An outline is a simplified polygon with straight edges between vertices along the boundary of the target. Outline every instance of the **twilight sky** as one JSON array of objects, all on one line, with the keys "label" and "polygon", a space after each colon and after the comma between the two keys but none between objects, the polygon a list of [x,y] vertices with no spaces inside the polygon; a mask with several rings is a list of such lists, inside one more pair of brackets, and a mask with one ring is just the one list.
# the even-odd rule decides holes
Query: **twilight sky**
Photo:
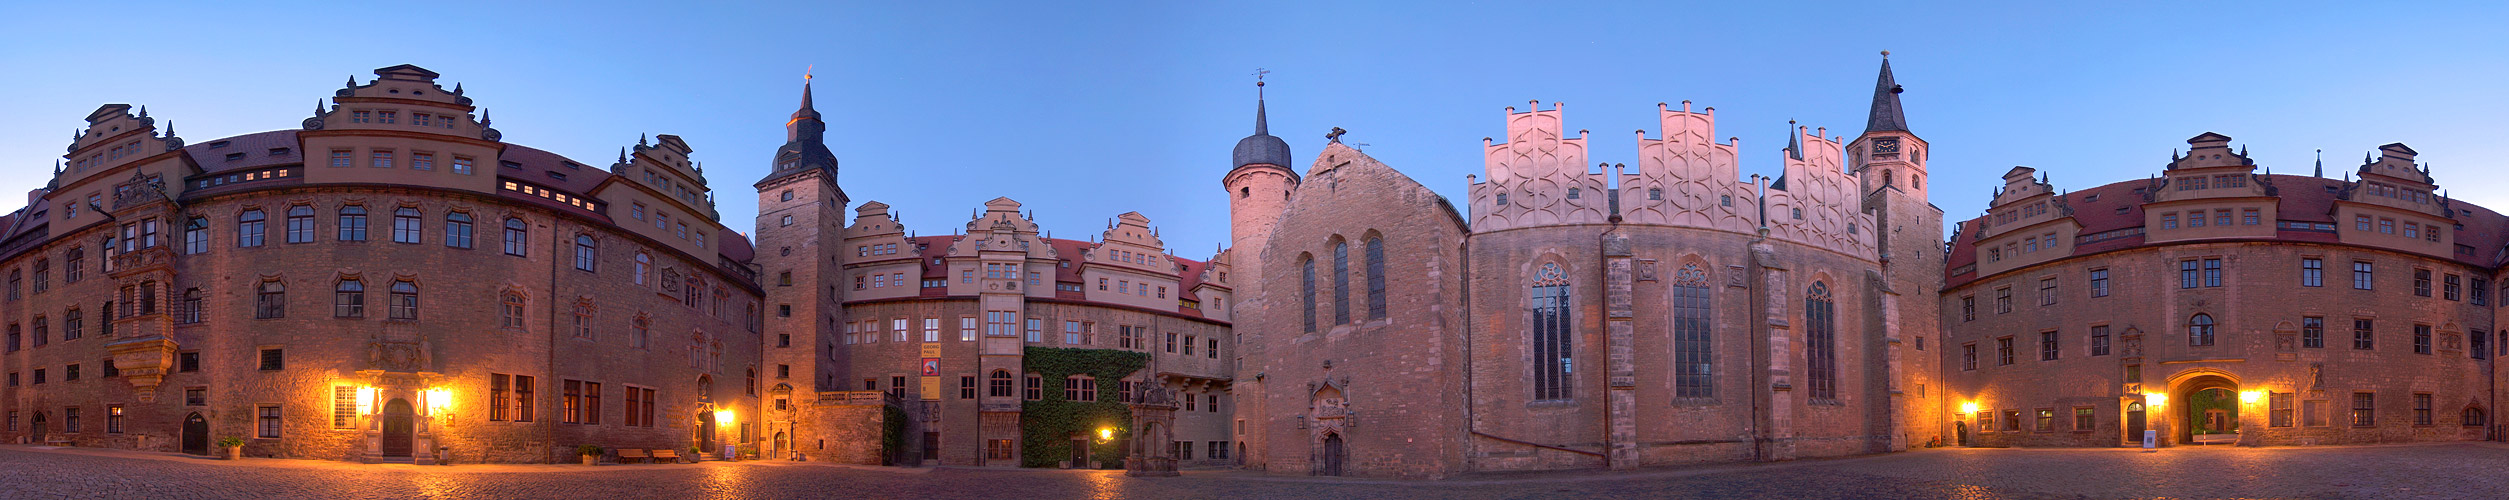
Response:
[{"label": "twilight sky", "polygon": [[2276,173],[2308,173],[2314,149],[2324,149],[2331,177],[2376,145],[2403,141],[2421,152],[2444,190],[2496,210],[2508,210],[2509,32],[2504,4],[2386,6],[2302,3],[2230,5],[2004,2],[1959,6],[1906,6],[1907,2],[1483,3],[1431,8],[1323,2],[958,3],[880,2],[849,5],[685,2],[569,5],[514,2],[255,3],[252,9],[154,2],[47,2],[16,5],[0,21],[0,93],[13,99],[0,124],[0,192],[38,188],[83,117],[102,103],[142,104],[191,142],[295,126],[348,76],[371,80],[371,69],[410,62],[441,73],[492,112],[506,140],[603,166],[641,133],[681,135],[697,150],[729,225],[746,233],[754,224],[754,181],[765,173],[807,66],[816,66],[818,99],[848,194],[897,206],[911,231],[946,235],[985,200],[1004,195],[1023,202],[1056,237],[1084,239],[1127,210],[1150,216],[1174,254],[1201,260],[1228,236],[1222,177],[1232,144],[1252,130],[1254,69],[1269,68],[1271,128],[1306,165],[1335,125],[1375,157],[1458,201],[1467,175],[1482,172],[1480,139],[1504,134],[1503,107],[1566,102],[1568,128],[1593,130],[1590,161],[1636,164],[1635,129],[1655,134],[1654,104],[1686,100],[1717,108],[1721,135],[1742,139],[1742,173],[1776,174],[1789,118],[1851,138],[1862,129],[1880,50],[1891,50],[1911,129],[1932,143],[1933,200],[1950,221],[1974,217],[2010,166],[2037,166],[2065,190],[2152,175],[2188,137],[2210,130],[2231,136]]}]

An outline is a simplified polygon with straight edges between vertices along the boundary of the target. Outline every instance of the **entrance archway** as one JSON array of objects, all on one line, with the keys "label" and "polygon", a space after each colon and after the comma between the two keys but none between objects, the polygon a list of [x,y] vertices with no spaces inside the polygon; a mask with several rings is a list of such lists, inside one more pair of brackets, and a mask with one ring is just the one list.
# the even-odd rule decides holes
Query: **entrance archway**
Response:
[{"label": "entrance archway", "polygon": [[2142,396],[2138,395],[2132,397],[2125,407],[2125,441],[2139,447],[2147,428],[2146,404],[2141,400]]},{"label": "entrance archway", "polygon": [[713,412],[700,410],[697,415],[697,428],[694,434],[696,438],[697,445],[701,453],[716,451],[715,438],[716,421]]},{"label": "entrance archway", "polygon": [[773,436],[772,445],[772,450],[769,456],[775,458],[782,458],[789,449],[789,439],[786,433],[782,432],[778,432]]},{"label": "entrance archway", "polygon": [[2238,383],[2224,374],[2214,373],[2200,373],[2174,381],[2167,410],[2171,419],[2172,433],[2179,443],[2196,444],[2233,443],[2238,442],[2240,398]]},{"label": "entrance archway", "polygon": [[48,434],[48,421],[46,413],[42,412],[37,412],[32,416],[31,439],[31,444],[43,444]]},{"label": "entrance archway", "polygon": [[405,399],[396,398],[386,403],[383,413],[381,445],[382,455],[388,457],[412,457],[414,441],[414,413],[412,407]]},{"label": "entrance archway", "polygon": [[1965,447],[1969,445],[1969,431],[1966,421],[1955,421],[1955,431],[1956,445]]},{"label": "entrance archway", "polygon": [[191,413],[186,418],[182,427],[180,438],[181,449],[183,453],[198,455],[207,455],[209,451],[209,429],[205,418],[200,413]]}]

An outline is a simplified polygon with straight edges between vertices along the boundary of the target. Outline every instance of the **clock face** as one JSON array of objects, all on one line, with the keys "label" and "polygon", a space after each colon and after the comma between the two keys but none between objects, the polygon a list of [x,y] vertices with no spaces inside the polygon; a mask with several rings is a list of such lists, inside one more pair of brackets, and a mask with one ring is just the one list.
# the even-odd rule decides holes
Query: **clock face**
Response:
[{"label": "clock face", "polygon": [[1873,141],[1872,148],[1872,152],[1878,154],[1891,154],[1900,152],[1900,144],[1898,140],[1894,138],[1881,138]]}]

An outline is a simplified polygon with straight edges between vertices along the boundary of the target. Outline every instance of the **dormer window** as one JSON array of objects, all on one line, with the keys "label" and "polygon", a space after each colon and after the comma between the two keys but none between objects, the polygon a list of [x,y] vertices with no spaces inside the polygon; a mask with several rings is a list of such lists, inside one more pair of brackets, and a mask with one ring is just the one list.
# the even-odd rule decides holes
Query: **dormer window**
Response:
[{"label": "dormer window", "polygon": [[544,173],[549,177],[558,180],[565,180],[566,178],[565,174],[560,172],[550,171]]},{"label": "dormer window", "polygon": [[223,140],[210,143],[209,145],[210,149],[221,149],[230,145],[232,141],[225,141]]},{"label": "dormer window", "polygon": [[566,167],[571,170],[579,170],[583,167],[581,165],[570,161],[566,161],[561,163]]},{"label": "dormer window", "polygon": [[500,165],[505,168],[516,169],[521,169],[524,167],[521,163],[513,161],[500,161]]},{"label": "dormer window", "polygon": [[271,148],[267,151],[270,156],[278,157],[281,156],[286,156],[292,153],[291,148],[281,147],[279,148]]},{"label": "dormer window", "polygon": [[225,161],[237,161],[245,158],[246,154],[241,152],[231,153],[225,155]]}]

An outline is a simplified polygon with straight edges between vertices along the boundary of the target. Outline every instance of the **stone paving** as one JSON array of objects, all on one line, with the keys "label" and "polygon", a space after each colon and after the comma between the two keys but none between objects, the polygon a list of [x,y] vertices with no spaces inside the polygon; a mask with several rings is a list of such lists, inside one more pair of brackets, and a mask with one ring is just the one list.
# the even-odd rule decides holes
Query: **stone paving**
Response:
[{"label": "stone paving", "polygon": [[2509,498],[2509,446],[2491,442],[2416,445],[2298,448],[2175,448],[2152,453],[2119,449],[1945,449],[1855,458],[1637,471],[1478,475],[1450,481],[1423,482],[1267,476],[1235,471],[1189,471],[1181,478],[1125,478],[1119,472],[950,468],[900,469],[775,462],[603,466],[557,465],[369,465],[300,460],[253,459],[231,462],[152,453],[0,445],[0,498],[216,499],[221,498],[564,498],[568,499],[861,498],[897,499],[1072,498],[1807,498],[2039,499],[2044,498]]}]

